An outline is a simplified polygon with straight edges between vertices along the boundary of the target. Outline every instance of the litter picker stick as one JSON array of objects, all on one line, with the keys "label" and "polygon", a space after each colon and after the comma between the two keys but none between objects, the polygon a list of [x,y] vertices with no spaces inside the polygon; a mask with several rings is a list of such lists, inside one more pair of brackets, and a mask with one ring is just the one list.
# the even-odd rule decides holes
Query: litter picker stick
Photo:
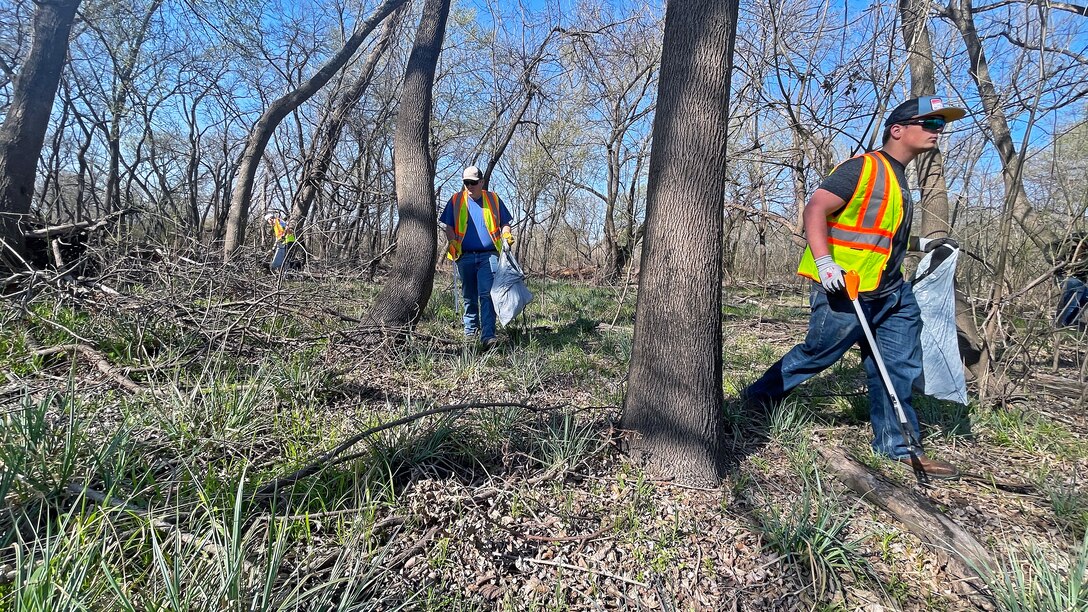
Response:
[{"label": "litter picker stick", "polygon": [[908,449],[916,475],[922,480],[924,475],[917,454],[917,446],[914,436],[910,434],[910,427],[900,401],[891,381],[885,364],[866,316],[862,308],[858,298],[860,278],[856,271],[850,270],[844,276],[847,294],[855,309],[861,327],[871,350],[875,362],[898,419],[901,432],[908,445]]}]

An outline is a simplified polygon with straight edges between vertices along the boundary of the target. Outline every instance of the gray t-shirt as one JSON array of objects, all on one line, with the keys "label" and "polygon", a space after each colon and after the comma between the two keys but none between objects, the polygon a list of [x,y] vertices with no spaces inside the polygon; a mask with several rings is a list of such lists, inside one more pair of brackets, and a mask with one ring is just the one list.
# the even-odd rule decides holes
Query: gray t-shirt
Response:
[{"label": "gray t-shirt", "polygon": [[[878,286],[874,291],[866,293],[863,297],[876,298],[885,296],[897,290],[903,283],[902,268],[907,250],[908,239],[910,235],[913,213],[913,201],[905,176],[905,166],[897,160],[882,151],[878,151],[890,164],[900,185],[903,203],[903,219],[893,237],[890,255]],[[863,168],[863,160],[860,156],[848,160],[839,165],[821,184],[819,188],[830,192],[848,202],[852,198]]]}]

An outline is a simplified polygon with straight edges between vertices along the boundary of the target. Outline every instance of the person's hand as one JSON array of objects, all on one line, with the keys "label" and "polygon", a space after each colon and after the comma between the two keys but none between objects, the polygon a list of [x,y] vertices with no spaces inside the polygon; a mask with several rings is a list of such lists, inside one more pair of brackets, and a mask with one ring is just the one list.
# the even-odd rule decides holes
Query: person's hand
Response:
[{"label": "person's hand", "polygon": [[513,246],[515,240],[513,235],[511,231],[507,230],[502,233],[502,238],[508,246]]},{"label": "person's hand", "polygon": [[836,292],[845,289],[845,281],[843,275],[844,269],[836,263],[830,255],[815,259],[821,284],[827,292]]},{"label": "person's hand", "polygon": [[451,240],[448,245],[447,252],[447,258],[453,261],[457,261],[462,253],[462,243],[458,240]]}]

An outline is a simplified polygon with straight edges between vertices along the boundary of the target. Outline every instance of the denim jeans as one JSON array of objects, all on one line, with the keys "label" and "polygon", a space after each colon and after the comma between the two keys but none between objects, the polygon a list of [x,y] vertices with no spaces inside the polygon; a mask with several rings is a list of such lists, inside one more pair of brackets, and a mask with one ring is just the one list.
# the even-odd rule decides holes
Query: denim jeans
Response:
[{"label": "denim jeans", "polygon": [[[859,345],[866,374],[870,407],[870,419],[874,432],[873,449],[880,454],[896,459],[908,456],[909,441],[905,440],[900,429],[898,416],[892,405],[852,304],[842,291],[831,296],[814,288],[810,294],[811,314],[806,340],[788,352],[759,379],[745,390],[744,394],[749,400],[771,405],[777,403],[801,383],[831,366],[855,344]],[[904,283],[899,290],[885,297],[860,301],[868,319],[894,388],[909,424],[909,432],[920,441],[917,417],[911,403],[912,384],[922,371],[920,336],[922,324],[919,308],[909,284]]]},{"label": "denim jeans", "polygon": [[490,294],[498,264],[498,257],[495,251],[481,253],[464,252],[456,261],[458,272],[462,285],[464,312],[463,316],[464,332],[466,336],[472,336],[479,332],[483,342],[496,336],[496,314]]},{"label": "denim jeans", "polygon": [[1062,327],[1078,325],[1082,312],[1088,304],[1088,285],[1083,281],[1075,277],[1067,277],[1061,282],[1062,294],[1058,305],[1057,318],[1057,326]]}]

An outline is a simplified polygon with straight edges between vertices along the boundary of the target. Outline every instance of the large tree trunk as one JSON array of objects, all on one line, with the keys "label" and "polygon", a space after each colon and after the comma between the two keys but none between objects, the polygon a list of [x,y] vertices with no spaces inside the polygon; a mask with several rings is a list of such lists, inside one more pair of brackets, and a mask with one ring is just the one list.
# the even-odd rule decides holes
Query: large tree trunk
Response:
[{"label": "large tree trunk", "polygon": [[0,131],[0,238],[7,246],[0,245],[0,270],[15,270],[24,268],[25,244],[20,221],[23,216],[29,214],[34,193],[37,164],[45,138],[52,106],[68,51],[68,40],[79,0],[38,0],[33,20],[33,43],[22,69],[15,81],[11,103]]},{"label": "large tree trunk", "polygon": [[451,0],[426,0],[401,91],[394,143],[395,180],[399,218],[396,231],[396,252],[392,267],[368,317],[373,323],[384,327],[403,328],[414,324],[420,317],[433,288],[437,244],[434,175],[430,149],[430,121],[433,108],[433,85]]},{"label": "large tree trunk", "polygon": [[272,102],[253,127],[249,135],[236,172],[224,236],[224,257],[229,258],[242,244],[249,215],[249,207],[252,196],[255,176],[268,142],[277,126],[287,115],[309,99],[326,84],[347,62],[374,28],[394,10],[404,4],[406,0],[385,0],[366,21],[361,24],[346,42],[343,48],[332,57],[309,79],[297,88]]},{"label": "large tree trunk", "polygon": [[[722,396],[721,265],[722,210],[724,197],[729,88],[739,0],[671,0],[667,5],[658,98],[649,171],[646,224],[632,356],[622,424],[631,433],[630,448],[634,457],[644,462],[651,472],[688,484],[715,485],[719,477]],[[700,228],[699,240],[690,240],[692,226]]]}]

